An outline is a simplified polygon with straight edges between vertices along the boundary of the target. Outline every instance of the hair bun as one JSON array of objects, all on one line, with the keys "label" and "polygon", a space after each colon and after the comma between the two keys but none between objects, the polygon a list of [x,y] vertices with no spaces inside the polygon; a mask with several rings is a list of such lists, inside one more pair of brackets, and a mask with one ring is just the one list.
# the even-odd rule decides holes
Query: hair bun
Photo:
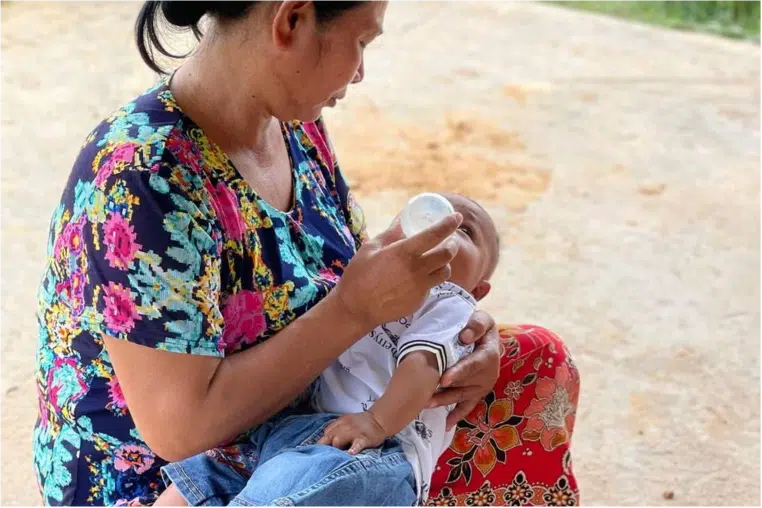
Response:
[{"label": "hair bun", "polygon": [[161,8],[163,13],[168,22],[175,26],[182,27],[193,26],[197,24],[210,7],[213,2],[205,1],[183,1],[161,0]]}]

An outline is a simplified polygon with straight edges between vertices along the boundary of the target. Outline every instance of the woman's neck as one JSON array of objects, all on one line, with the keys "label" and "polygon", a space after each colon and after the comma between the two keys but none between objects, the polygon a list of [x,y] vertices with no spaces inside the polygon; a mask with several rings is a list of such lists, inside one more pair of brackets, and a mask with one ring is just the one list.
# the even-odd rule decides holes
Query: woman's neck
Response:
[{"label": "woman's neck", "polygon": [[219,41],[213,51],[207,51],[213,48],[201,48],[176,71],[169,86],[181,109],[199,125],[209,137],[226,152],[244,151],[265,152],[274,117],[270,113],[262,94],[257,94],[257,83],[251,83],[243,66],[235,66],[227,64],[230,60],[224,57],[224,48]]}]

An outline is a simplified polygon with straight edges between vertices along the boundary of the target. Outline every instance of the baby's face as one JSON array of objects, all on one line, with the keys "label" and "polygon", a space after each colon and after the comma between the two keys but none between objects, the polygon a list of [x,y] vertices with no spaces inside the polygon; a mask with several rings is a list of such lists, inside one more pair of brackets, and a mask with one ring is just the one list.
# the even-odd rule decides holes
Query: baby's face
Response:
[{"label": "baby's face", "polygon": [[454,236],[458,242],[459,248],[457,255],[450,264],[452,271],[450,281],[469,291],[479,300],[486,295],[489,285],[486,290],[479,288],[480,284],[488,279],[496,266],[498,257],[498,247],[497,232],[491,218],[484,209],[470,200],[458,195],[445,195],[457,212],[462,213],[463,221],[459,229]]}]

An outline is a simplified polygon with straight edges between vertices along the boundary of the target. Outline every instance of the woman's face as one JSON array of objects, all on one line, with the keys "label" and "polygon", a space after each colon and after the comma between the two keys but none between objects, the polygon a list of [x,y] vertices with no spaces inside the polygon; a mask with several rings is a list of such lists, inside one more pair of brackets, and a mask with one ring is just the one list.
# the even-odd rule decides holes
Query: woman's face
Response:
[{"label": "woman's face", "polygon": [[270,41],[271,56],[268,60],[271,72],[277,86],[271,91],[269,101],[272,114],[282,120],[298,119],[304,121],[313,121],[319,117],[323,108],[333,106],[346,95],[348,84],[361,82],[364,75],[363,55],[365,47],[381,34],[387,2],[366,2],[345,11],[329,21],[318,23],[312,2],[300,2],[286,1],[279,4],[272,18]]}]

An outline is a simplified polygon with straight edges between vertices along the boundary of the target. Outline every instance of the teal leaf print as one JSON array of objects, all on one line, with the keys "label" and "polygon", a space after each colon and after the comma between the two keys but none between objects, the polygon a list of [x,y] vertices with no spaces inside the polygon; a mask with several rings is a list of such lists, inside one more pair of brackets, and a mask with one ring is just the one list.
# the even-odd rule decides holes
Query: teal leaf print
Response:
[{"label": "teal leaf print", "polygon": [[166,179],[155,173],[150,175],[149,180],[149,184],[151,188],[161,194],[168,194],[170,190],[170,187]]}]

